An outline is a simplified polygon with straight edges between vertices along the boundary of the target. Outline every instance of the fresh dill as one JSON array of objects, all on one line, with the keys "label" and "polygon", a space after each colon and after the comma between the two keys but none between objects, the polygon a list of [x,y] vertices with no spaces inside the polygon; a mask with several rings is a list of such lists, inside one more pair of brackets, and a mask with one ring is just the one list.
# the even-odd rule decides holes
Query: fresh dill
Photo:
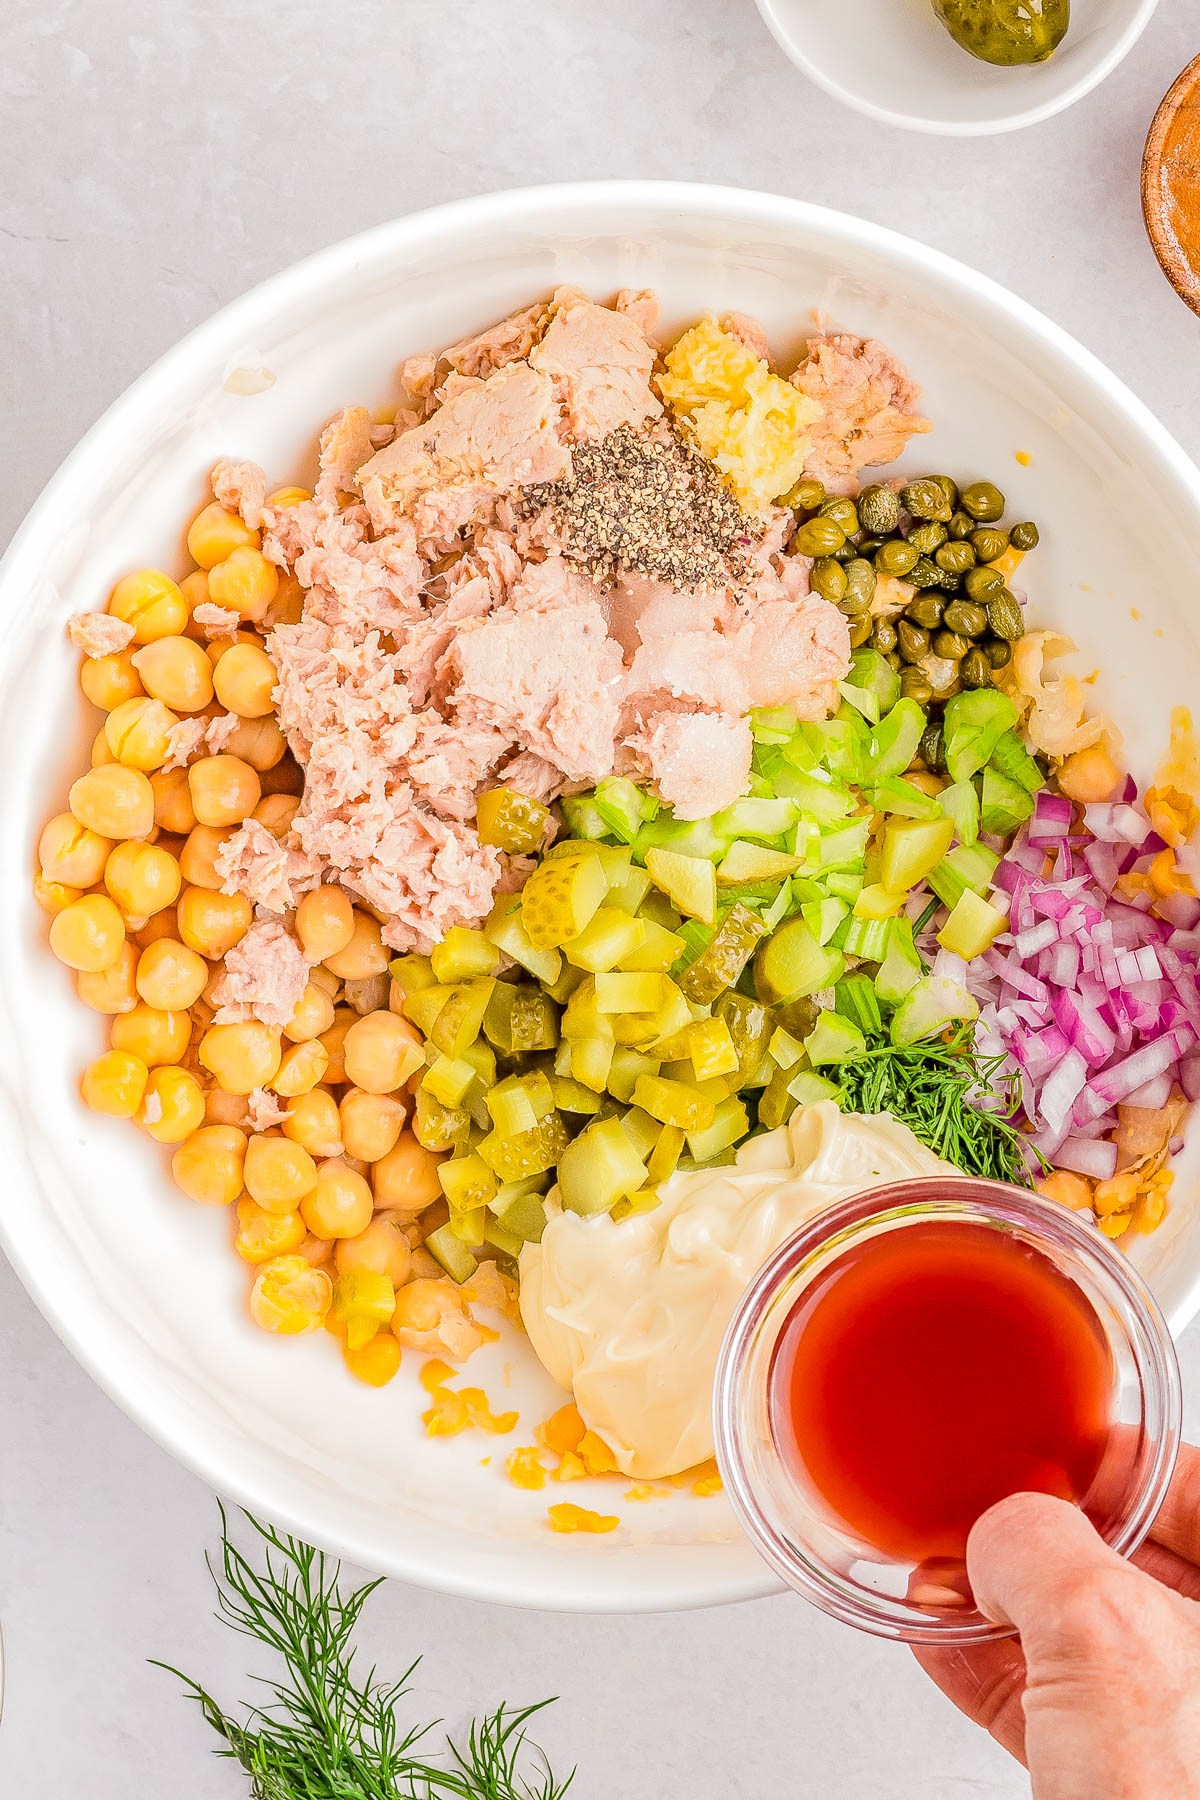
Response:
[{"label": "fresh dill", "polygon": [[415,1660],[397,1682],[384,1682],[373,1667],[364,1673],[355,1666],[354,1635],[365,1603],[380,1584],[376,1579],[344,1595],[339,1585],[341,1563],[245,1514],[265,1548],[258,1568],[230,1539],[228,1517],[222,1507],[219,1567],[206,1558],[217,1593],[217,1616],[234,1630],[278,1654],[284,1668],[279,1676],[254,1676],[271,1697],[234,1719],[200,1683],[167,1664],[154,1663],[179,1679],[226,1747],[216,1753],[237,1761],[250,1779],[250,1800],[562,1800],[574,1777],[556,1779],[540,1750],[526,1740],[527,1723],[548,1701],[519,1709],[504,1705],[470,1725],[465,1744],[436,1740],[436,1723],[402,1728],[396,1714],[418,1664]]},{"label": "fresh dill", "polygon": [[941,1158],[970,1175],[1028,1186],[1031,1182],[1027,1140],[1010,1120],[1019,1105],[1019,1093],[1014,1076],[1001,1073],[1004,1056],[979,1056],[967,1026],[946,1040],[935,1040],[899,1047],[880,1037],[866,1050],[824,1070],[839,1086],[838,1103],[844,1111],[863,1114],[889,1112]]}]

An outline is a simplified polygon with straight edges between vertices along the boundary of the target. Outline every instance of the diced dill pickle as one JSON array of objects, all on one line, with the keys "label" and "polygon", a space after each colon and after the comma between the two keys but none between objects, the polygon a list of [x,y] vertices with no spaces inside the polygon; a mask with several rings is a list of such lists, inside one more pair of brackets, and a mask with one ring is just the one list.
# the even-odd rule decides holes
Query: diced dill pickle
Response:
[{"label": "diced dill pickle", "polygon": [[698,1094],[712,1102],[714,1106],[731,1096],[737,1076],[716,1076],[699,1079],[689,1058],[673,1063],[664,1063],[659,1072],[664,1079],[683,1086],[690,1092]]},{"label": "diced dill pickle", "polygon": [[606,1085],[616,1047],[611,1038],[586,1036],[571,1041],[570,1074],[573,1079],[597,1093],[603,1092]]},{"label": "diced dill pickle", "polygon": [[799,1063],[804,1055],[803,1044],[790,1034],[782,1025],[775,1029],[768,1043],[768,1052],[779,1068],[787,1070]]},{"label": "diced dill pickle", "polygon": [[727,991],[716,1003],[713,1014],[725,1020],[739,1058],[739,1075],[744,1082],[752,1076],[764,1057],[773,1027],[772,1014],[762,1002],[736,991]]},{"label": "diced dill pickle", "polygon": [[484,1015],[496,984],[495,978],[479,977],[453,987],[445,1004],[438,1012],[428,1036],[438,1049],[453,1057],[459,1057],[465,1048],[476,1041],[480,1034]]},{"label": "diced dill pickle", "polygon": [[449,1107],[440,1102],[425,1088],[418,1086],[414,1106],[413,1129],[418,1140],[424,1148],[435,1151],[452,1149],[458,1144],[467,1142],[470,1130],[469,1114],[460,1107]]},{"label": "diced dill pickle", "polygon": [[744,1104],[731,1096],[717,1106],[712,1123],[709,1127],[687,1132],[687,1149],[698,1164],[706,1162],[738,1143],[749,1132],[749,1120]]},{"label": "diced dill pickle", "polygon": [[476,1151],[464,1156],[453,1157],[438,1164],[437,1174],[442,1190],[452,1210],[465,1211],[487,1204],[497,1194],[499,1185],[494,1173]]},{"label": "diced dill pickle", "polygon": [[545,985],[549,986],[558,980],[563,962],[557,949],[536,949],[530,940],[522,922],[523,912],[521,893],[501,895],[495,903],[483,929],[488,940],[511,957],[524,969]]},{"label": "diced dill pickle", "polygon": [[409,953],[395,958],[389,963],[389,973],[405,995],[434,984],[438,979],[434,974],[430,957],[414,953]]},{"label": "diced dill pickle", "polygon": [[598,1111],[600,1103],[598,1095],[570,1076],[556,1073],[550,1080],[556,1108],[567,1113],[591,1116]]},{"label": "diced dill pickle", "polygon": [[771,1078],[759,1098],[758,1117],[760,1123],[769,1129],[774,1129],[785,1123],[798,1103],[788,1090],[788,1072],[779,1068]]},{"label": "diced dill pickle", "polygon": [[484,1241],[499,1251],[515,1264],[525,1241],[519,1234],[509,1230],[495,1218],[486,1214],[483,1230]]},{"label": "diced dill pickle", "polygon": [[425,1247],[454,1281],[461,1284],[468,1280],[476,1271],[479,1265],[471,1250],[458,1239],[451,1229],[450,1224],[446,1224],[431,1232],[424,1240]]},{"label": "diced dill pickle", "polygon": [[715,1114],[715,1104],[695,1090],[675,1081],[658,1076],[643,1075],[637,1082],[633,1097],[634,1103],[662,1123],[676,1126],[686,1132],[701,1129],[712,1124]]},{"label": "diced dill pickle", "polygon": [[655,1210],[661,1202],[657,1187],[647,1187],[640,1190],[635,1194],[618,1200],[611,1209],[610,1216],[615,1223],[629,1217]]},{"label": "diced dill pickle", "polygon": [[637,1049],[646,1049],[657,1042],[660,1034],[657,1022],[658,1015],[649,1013],[626,1013],[605,1016],[610,1022],[614,1039],[617,1044]]},{"label": "diced dill pickle", "polygon": [[687,998],[700,1003],[710,1003],[738,980],[765,929],[763,921],[740,902],[736,902],[722,920],[709,944],[678,978],[678,984]]},{"label": "diced dill pickle", "polygon": [[643,1160],[647,1158],[657,1143],[662,1131],[667,1128],[640,1108],[630,1107],[621,1117],[621,1123],[637,1153]]},{"label": "diced dill pickle", "polygon": [[542,982],[542,991],[559,1006],[565,1005],[584,978],[584,971],[576,968],[561,957],[561,952],[545,953],[559,957],[561,965],[559,976],[552,982]]},{"label": "diced dill pickle", "polygon": [[663,1125],[653,1149],[647,1159],[647,1176],[650,1184],[657,1184],[667,1179],[674,1171],[684,1147],[685,1133],[677,1126]]},{"label": "diced dill pickle", "polygon": [[629,1047],[617,1046],[614,1050],[606,1085],[613,1097],[624,1104],[630,1103],[637,1080],[644,1074],[656,1074],[659,1069],[659,1061]]},{"label": "diced dill pickle", "polygon": [[682,923],[681,916],[676,908],[672,906],[666,894],[656,887],[651,887],[638,909],[638,916],[675,933]]},{"label": "diced dill pickle", "polygon": [[621,1121],[613,1118],[595,1121],[587,1126],[563,1150],[558,1161],[558,1183],[560,1197],[565,1208],[586,1215],[609,1210],[618,1199],[638,1192],[646,1181],[646,1169]]},{"label": "diced dill pickle", "polygon": [[561,1036],[570,1039],[593,1037],[613,1039],[613,1026],[610,1016],[599,1012],[596,1006],[595,978],[587,975],[571,996],[560,1020]]},{"label": "diced dill pickle", "polygon": [[645,935],[640,946],[620,958],[617,965],[621,970],[667,973],[685,949],[685,940],[678,934],[644,916],[638,918]]},{"label": "diced dill pickle", "polygon": [[585,971],[596,973],[612,970],[626,956],[636,951],[647,940],[648,924],[616,906],[602,905],[579,935],[562,946],[562,953],[568,962]]},{"label": "diced dill pickle", "polygon": [[421,1077],[419,1086],[444,1106],[454,1108],[462,1105],[478,1072],[466,1058],[452,1058],[439,1053]]},{"label": "diced dill pickle", "polygon": [[458,1241],[473,1249],[481,1248],[485,1240],[486,1226],[489,1215],[484,1205],[459,1211],[452,1211],[448,1224],[448,1228]]},{"label": "diced dill pickle", "polygon": [[483,1033],[504,1055],[517,1055],[554,1049],[558,1041],[558,1013],[554,1003],[538,989],[529,985],[498,981],[490,998],[483,1019]]},{"label": "diced dill pickle", "polygon": [[646,851],[646,868],[653,881],[683,913],[711,924],[715,921],[716,896],[716,874],[712,863],[706,859],[659,848],[652,848]]},{"label": "diced dill pickle", "polygon": [[644,868],[632,864],[618,879],[608,875],[609,894],[609,904],[631,914],[636,913],[651,887],[651,879]]},{"label": "diced dill pickle", "polygon": [[485,1103],[496,1133],[503,1138],[513,1137],[536,1128],[538,1119],[527,1091],[518,1082],[506,1080],[497,1084],[485,1095]]},{"label": "diced dill pickle", "polygon": [[511,1137],[503,1137],[496,1130],[483,1138],[477,1147],[480,1155],[502,1180],[509,1181],[551,1169],[559,1159],[568,1142],[566,1127],[555,1111],[539,1122],[534,1128]]},{"label": "diced dill pickle", "polygon": [[529,853],[535,851],[543,839],[550,816],[549,809],[540,802],[510,787],[500,786],[487,791],[480,796],[477,807],[476,828],[481,841],[508,853]]},{"label": "diced dill pickle", "polygon": [[608,888],[602,863],[596,857],[572,857],[544,860],[530,876],[521,893],[523,926],[531,944],[538,950],[556,949],[581,933],[605,899]]},{"label": "diced dill pickle", "polygon": [[735,1074],[739,1068],[739,1057],[726,1022],[721,1017],[695,1021],[688,1035],[688,1054],[698,1079]]},{"label": "diced dill pickle", "polygon": [[433,975],[439,983],[447,984],[466,980],[473,976],[493,974],[499,964],[499,954],[496,946],[487,939],[481,931],[455,925],[447,930],[441,942],[433,948],[430,958]]},{"label": "diced dill pickle", "polygon": [[546,1220],[544,1197],[539,1193],[528,1189],[512,1197],[504,1206],[495,1208],[496,1214],[504,1229],[523,1242],[539,1242],[544,1231]]},{"label": "diced dill pickle", "polygon": [[688,1002],[672,981],[670,985],[671,991],[664,1003],[652,1017],[656,1030],[656,1036],[651,1042],[651,1052],[658,1055],[658,1042],[684,1028],[693,1016]]},{"label": "diced dill pickle", "polygon": [[431,1036],[433,1026],[440,1012],[449,999],[453,989],[438,984],[413,989],[406,993],[403,1002],[403,1015],[416,1025],[427,1039]]},{"label": "diced dill pickle", "polygon": [[389,1323],[395,1308],[395,1293],[392,1283],[386,1274],[357,1269],[337,1275],[333,1287],[332,1311],[336,1320],[346,1328],[346,1344],[352,1349],[360,1348],[374,1337],[382,1325]]},{"label": "diced dill pickle", "polygon": [[605,972],[595,976],[595,1003],[597,1011],[603,1014],[638,1012],[655,1013],[670,1000],[673,986],[668,977],[654,973],[640,972]]},{"label": "diced dill pickle", "polygon": [[820,945],[803,918],[793,917],[785,922],[760,945],[755,957],[755,978],[758,995],[764,1002],[785,1001],[811,994],[835,983],[844,969],[844,959],[839,951],[830,946]]}]

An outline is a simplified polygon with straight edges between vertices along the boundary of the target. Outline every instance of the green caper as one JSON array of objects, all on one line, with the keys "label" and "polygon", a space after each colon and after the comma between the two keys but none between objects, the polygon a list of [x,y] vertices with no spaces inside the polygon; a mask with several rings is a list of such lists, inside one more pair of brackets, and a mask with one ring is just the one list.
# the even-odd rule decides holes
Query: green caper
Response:
[{"label": "green caper", "polygon": [[883,654],[887,654],[895,650],[898,640],[896,628],[888,619],[880,618],[875,621],[872,637],[872,642],[875,648]]},{"label": "green caper", "polygon": [[906,616],[918,626],[931,631],[941,625],[947,602],[937,590],[923,590],[911,601],[906,609]]},{"label": "green caper", "polygon": [[[931,719],[926,726],[919,743],[918,753],[927,768],[933,771],[941,771],[944,767],[943,742],[943,726],[940,719]],[[932,698],[932,686],[927,675],[925,679]]]},{"label": "green caper", "polygon": [[860,590],[847,588],[836,603],[840,611],[848,617],[857,617],[870,611],[871,597]]},{"label": "green caper", "polygon": [[972,600],[983,600],[989,592],[1004,587],[1003,578],[997,570],[982,566],[977,566],[967,572],[964,578],[964,589]]},{"label": "green caper", "polygon": [[976,528],[976,522],[964,511],[960,509],[955,511],[948,525],[949,534],[952,539],[959,540],[968,539]]},{"label": "green caper", "polygon": [[1070,0],[1038,0],[1035,6],[1027,0],[934,0],[934,11],[958,46],[987,63],[1007,67],[1040,62],[1051,56],[1066,33],[1070,22]]},{"label": "green caper", "polygon": [[977,529],[970,540],[980,563],[992,563],[1008,548],[1008,534],[1002,530],[991,526]]},{"label": "green caper", "polygon": [[1011,659],[1012,653],[1011,646],[1003,639],[992,637],[983,641],[982,647],[989,660],[991,667],[995,670],[1005,667]]},{"label": "green caper", "polygon": [[992,678],[992,665],[983,649],[973,648],[962,658],[961,677],[964,686],[968,688],[978,688],[990,685]]},{"label": "green caper", "polygon": [[881,537],[861,532],[855,536],[858,554],[866,558],[872,558],[885,540]]},{"label": "green caper", "polygon": [[931,642],[929,630],[914,623],[905,616],[899,620],[896,627],[899,650],[904,660],[910,663],[917,663],[929,651]]},{"label": "green caper", "polygon": [[926,675],[918,668],[910,666],[901,670],[901,695],[914,700],[921,706],[927,705],[932,697],[932,687]]},{"label": "green caper", "polygon": [[955,600],[946,607],[943,623],[948,629],[963,636],[974,638],[981,636],[988,628],[988,615],[985,607],[969,600]]},{"label": "green caper", "polygon": [[821,557],[815,560],[810,576],[811,587],[825,599],[836,602],[840,601],[846,590],[847,581],[843,566],[832,557]]},{"label": "green caper", "polygon": [[930,555],[946,541],[947,533],[944,524],[933,521],[911,527],[906,540],[915,545],[922,554]]},{"label": "green caper", "polygon": [[804,555],[823,558],[831,556],[845,543],[846,535],[841,525],[831,518],[817,515],[798,527],[793,540],[793,548]]},{"label": "green caper", "polygon": [[896,492],[891,487],[873,483],[862,490],[858,498],[858,512],[861,523],[867,531],[882,536],[896,530],[898,524],[900,507]]},{"label": "green caper", "polygon": [[959,501],[959,488],[954,479],[943,473],[930,478],[935,481],[941,486],[948,500],[952,511],[958,507]]},{"label": "green caper", "polygon": [[900,491],[900,502],[902,507],[918,519],[948,521],[953,513],[954,507],[940,481],[934,477],[928,477],[906,484]]},{"label": "green caper", "polygon": [[819,480],[804,477],[795,487],[790,498],[793,506],[798,509],[808,511],[815,511],[826,498],[824,486]]},{"label": "green caper", "polygon": [[968,542],[952,540],[941,544],[934,552],[934,559],[941,570],[964,576],[976,563],[975,551]]},{"label": "green caper", "polygon": [[884,661],[894,670],[899,673],[902,672],[904,665],[901,657],[898,651],[884,652]]},{"label": "green caper", "polygon": [[941,586],[940,578],[942,573],[934,562],[928,557],[921,554],[911,568],[908,578],[914,586],[920,588]]},{"label": "green caper", "polygon": [[842,528],[845,536],[849,537],[860,529],[858,510],[853,500],[845,496],[833,496],[822,501],[817,510],[818,516],[835,520]]},{"label": "green caper", "polygon": [[947,592],[956,593],[962,588],[963,576],[953,571],[944,569],[935,563],[935,580],[933,584]]},{"label": "green caper", "polygon": [[986,480],[971,484],[963,490],[960,497],[962,508],[978,521],[986,524],[995,522],[1002,517],[1005,507],[1005,496],[994,484]]},{"label": "green caper", "polygon": [[1005,587],[997,593],[988,594],[986,604],[987,622],[991,632],[997,637],[1012,642],[1022,638],[1025,630],[1024,618],[1019,604]]},{"label": "green caper", "polygon": [[942,627],[932,638],[932,649],[935,656],[954,661],[960,661],[971,647],[970,640],[961,634]]},{"label": "green caper", "polygon": [[864,646],[871,638],[874,622],[869,612],[849,620],[849,639],[851,648],[855,649]]},{"label": "green caper", "polygon": [[919,552],[905,540],[900,538],[893,538],[885,542],[875,554],[875,567],[879,573],[898,578],[907,577],[918,560]]},{"label": "green caper", "polygon": [[1014,548],[1024,553],[1033,550],[1041,539],[1037,525],[1031,521],[1024,521],[1013,525],[1009,532],[1010,542]]},{"label": "green caper", "polygon": [[864,558],[855,557],[841,567],[848,591],[864,596],[868,603],[874,596],[876,589],[876,573],[871,563]]}]

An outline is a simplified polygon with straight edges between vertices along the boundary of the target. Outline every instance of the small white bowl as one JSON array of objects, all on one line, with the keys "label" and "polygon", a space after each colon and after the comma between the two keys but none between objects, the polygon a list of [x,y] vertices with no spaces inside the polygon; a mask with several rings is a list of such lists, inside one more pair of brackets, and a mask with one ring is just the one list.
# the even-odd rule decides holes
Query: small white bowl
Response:
[{"label": "small white bowl", "polygon": [[830,4],[830,0],[755,0],[764,21],[788,57],[822,89],[845,104],[873,118],[915,130],[944,135],[985,135],[1013,130],[1045,120],[1086,95],[1115,68],[1135,44],[1154,11],[1158,0],[1072,0],[1071,25],[1059,48],[1047,62],[1013,68],[992,67],[959,48],[934,14],[932,0],[853,0],[851,5]]}]

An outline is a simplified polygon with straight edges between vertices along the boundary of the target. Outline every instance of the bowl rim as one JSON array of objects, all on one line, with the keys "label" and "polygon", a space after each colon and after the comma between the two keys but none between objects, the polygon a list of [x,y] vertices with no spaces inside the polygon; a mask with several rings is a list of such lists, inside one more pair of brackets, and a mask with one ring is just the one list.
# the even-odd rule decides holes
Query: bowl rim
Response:
[{"label": "bowl rim", "polygon": [[[192,329],[125,389],[68,454],[28,511],[0,561],[0,605],[11,590],[22,593],[39,572],[42,540],[52,531],[59,506],[79,486],[91,487],[107,464],[109,442],[126,442],[128,425],[160,389],[178,379],[197,361],[224,362],[234,346],[254,342],[258,323],[352,271],[478,229],[540,227],[570,211],[602,222],[608,213],[643,213],[651,230],[658,214],[678,219],[721,217],[834,241],[849,259],[860,249],[880,254],[915,278],[984,307],[1099,392],[1121,414],[1137,455],[1154,457],[1191,496],[1200,516],[1200,471],[1148,407],[1089,350],[1022,298],[959,261],[892,229],[841,211],[767,192],[688,182],[603,180],[505,190],[450,202],[402,216],[327,246],[270,276]],[[34,1208],[17,1204],[18,1181],[0,1182],[0,1245],[28,1293],[67,1348],[105,1393],[156,1442],[213,1488],[313,1543],[370,1567],[379,1561],[374,1545],[355,1529],[299,1517],[286,1486],[245,1472],[222,1439],[197,1440],[177,1421],[170,1395],[157,1378],[131,1380],[125,1360],[108,1337],[102,1303],[85,1313],[59,1304],[50,1268],[39,1258]],[[548,1572],[536,1586],[498,1557],[486,1576],[408,1556],[399,1533],[387,1567],[400,1579],[463,1597],[548,1610],[655,1611],[760,1598],[779,1589],[766,1568],[713,1583],[690,1578],[630,1585],[623,1593],[598,1580],[585,1595]],[[1200,1309],[1200,1269],[1170,1322],[1177,1331]]]},{"label": "bowl rim", "polygon": [[1056,97],[991,120],[948,121],[880,105],[837,80],[808,57],[779,14],[779,0],[754,0],[760,14],[775,41],[796,67],[831,97],[863,115],[894,126],[933,135],[979,137],[1006,133],[1045,121],[1085,97],[1123,61],[1143,33],[1157,7],[1159,0],[1137,0],[1124,28],[1109,49]]}]

